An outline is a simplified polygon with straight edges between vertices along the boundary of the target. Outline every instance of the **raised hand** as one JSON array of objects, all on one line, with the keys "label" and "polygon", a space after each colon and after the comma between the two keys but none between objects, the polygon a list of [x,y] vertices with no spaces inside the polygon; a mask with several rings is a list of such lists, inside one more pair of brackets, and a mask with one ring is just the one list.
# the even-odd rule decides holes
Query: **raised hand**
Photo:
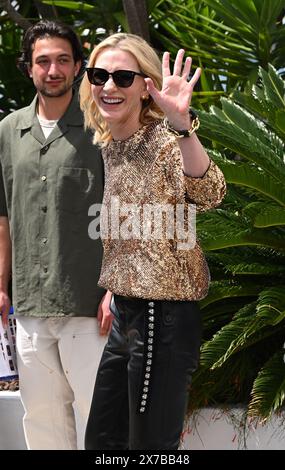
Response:
[{"label": "raised hand", "polygon": [[180,49],[177,54],[174,65],[173,74],[171,74],[170,67],[170,52],[164,52],[162,63],[162,71],[163,79],[162,88],[160,91],[155,88],[153,81],[149,78],[145,79],[148,91],[157,104],[165,114],[170,124],[178,130],[190,128],[189,106],[191,102],[193,90],[201,74],[201,69],[197,68],[192,78],[188,82],[188,78],[190,74],[192,61],[191,57],[187,57],[183,67],[184,50]]}]

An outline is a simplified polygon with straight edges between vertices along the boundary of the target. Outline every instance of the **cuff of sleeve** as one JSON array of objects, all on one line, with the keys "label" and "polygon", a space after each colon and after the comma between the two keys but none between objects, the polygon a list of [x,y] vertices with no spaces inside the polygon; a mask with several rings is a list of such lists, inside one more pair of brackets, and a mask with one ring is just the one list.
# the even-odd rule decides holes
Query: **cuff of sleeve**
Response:
[{"label": "cuff of sleeve", "polygon": [[199,211],[207,210],[217,206],[222,200],[226,192],[226,183],[223,174],[216,164],[211,160],[209,167],[206,172],[202,177],[198,178],[188,177],[186,176],[184,180],[186,189],[188,196],[195,204],[199,206]]}]

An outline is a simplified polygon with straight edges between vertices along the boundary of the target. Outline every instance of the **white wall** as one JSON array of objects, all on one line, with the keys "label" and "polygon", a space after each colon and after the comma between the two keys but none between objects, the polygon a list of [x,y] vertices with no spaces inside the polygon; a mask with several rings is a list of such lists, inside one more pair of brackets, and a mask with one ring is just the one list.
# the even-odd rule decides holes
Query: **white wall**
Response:
[{"label": "white wall", "polygon": [[[27,449],[24,436],[22,421],[24,413],[23,405],[22,405],[19,391],[13,392],[0,391],[0,450],[23,450]],[[84,433],[85,431],[83,423],[79,421],[79,419],[75,409],[75,416],[77,421],[78,437],[78,449],[84,449]]]},{"label": "white wall", "polygon": [[[271,450],[285,450],[285,413],[281,416],[275,418],[265,425],[257,425],[253,421],[243,424],[243,409],[237,409],[225,412],[219,409],[205,408],[188,420],[184,431],[181,449],[190,450],[234,450],[247,448],[248,449]],[[22,425],[23,409],[20,399],[20,392],[0,392],[0,450],[17,450],[26,449]],[[78,423],[79,434],[78,445],[81,450],[83,447],[83,443],[84,429],[82,429],[82,424]]]},{"label": "white wall", "polygon": [[182,448],[193,450],[235,450],[239,449],[260,450],[285,450],[285,413],[279,417],[275,416],[265,425],[257,424],[253,419],[244,423],[244,410],[240,408],[232,409],[226,412],[220,409],[210,408],[204,408],[195,414],[195,416],[188,420],[183,437]]},{"label": "white wall", "polygon": [[26,449],[23,429],[22,425],[23,407],[20,398],[20,392],[9,392],[1,391],[0,394],[0,450],[22,450]]}]

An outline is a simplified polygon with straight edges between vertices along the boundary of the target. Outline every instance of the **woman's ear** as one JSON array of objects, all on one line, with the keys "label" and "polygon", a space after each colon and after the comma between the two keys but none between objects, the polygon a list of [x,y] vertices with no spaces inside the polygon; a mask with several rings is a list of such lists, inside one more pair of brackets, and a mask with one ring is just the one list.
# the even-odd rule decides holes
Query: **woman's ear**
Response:
[{"label": "woman's ear", "polygon": [[149,99],[149,94],[146,90],[142,93],[141,98],[144,102],[145,101]]}]

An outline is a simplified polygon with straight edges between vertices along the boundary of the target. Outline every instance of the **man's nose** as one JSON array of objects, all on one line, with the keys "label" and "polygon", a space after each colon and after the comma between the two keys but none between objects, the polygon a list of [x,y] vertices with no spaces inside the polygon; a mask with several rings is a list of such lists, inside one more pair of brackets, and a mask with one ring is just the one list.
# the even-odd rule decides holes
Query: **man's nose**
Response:
[{"label": "man's nose", "polygon": [[48,73],[51,75],[57,74],[58,72],[58,66],[56,62],[52,62],[49,67]]}]

